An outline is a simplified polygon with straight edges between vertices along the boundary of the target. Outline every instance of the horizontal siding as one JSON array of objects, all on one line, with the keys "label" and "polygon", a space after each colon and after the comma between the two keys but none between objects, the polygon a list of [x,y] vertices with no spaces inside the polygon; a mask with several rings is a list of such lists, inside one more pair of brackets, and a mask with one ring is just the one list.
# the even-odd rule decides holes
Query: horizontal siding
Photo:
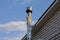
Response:
[{"label": "horizontal siding", "polygon": [[46,23],[40,30],[32,39],[33,40],[41,40],[39,39],[43,40],[41,39],[46,40],[47,40],[51,39],[52,40],[51,38],[56,35],[60,32],[60,13],[56,13],[53,17],[48,20],[48,22],[46,22]]}]

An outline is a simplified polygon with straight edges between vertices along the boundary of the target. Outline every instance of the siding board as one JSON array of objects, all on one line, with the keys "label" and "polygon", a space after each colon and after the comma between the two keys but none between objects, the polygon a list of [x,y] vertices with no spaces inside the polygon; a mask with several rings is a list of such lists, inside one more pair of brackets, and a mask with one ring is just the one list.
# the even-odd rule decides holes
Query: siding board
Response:
[{"label": "siding board", "polygon": [[[46,40],[59,40],[60,39],[60,16],[60,12],[56,12],[54,16],[53,14],[53,17],[49,19],[46,23],[40,30],[32,39],[35,40],[43,40],[41,39]],[[57,36],[55,37],[54,37],[56,34]],[[58,34],[59,34],[59,35],[57,35]]]}]

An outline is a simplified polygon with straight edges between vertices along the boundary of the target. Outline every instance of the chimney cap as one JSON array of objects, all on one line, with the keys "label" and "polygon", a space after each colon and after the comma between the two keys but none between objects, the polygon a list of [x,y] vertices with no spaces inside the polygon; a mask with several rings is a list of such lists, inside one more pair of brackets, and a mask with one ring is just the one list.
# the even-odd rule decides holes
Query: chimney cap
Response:
[{"label": "chimney cap", "polygon": [[31,12],[32,14],[32,7],[27,7],[26,13],[27,11],[27,13]]}]

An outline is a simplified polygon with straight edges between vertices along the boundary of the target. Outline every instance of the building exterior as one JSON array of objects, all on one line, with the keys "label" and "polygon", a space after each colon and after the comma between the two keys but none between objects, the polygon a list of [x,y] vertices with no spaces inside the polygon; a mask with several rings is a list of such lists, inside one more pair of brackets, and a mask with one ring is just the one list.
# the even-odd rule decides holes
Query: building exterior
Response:
[{"label": "building exterior", "polygon": [[[38,20],[37,22],[33,27],[31,32],[32,38],[32,40],[60,40],[60,0],[55,0],[50,6],[43,14]],[[27,36],[26,38],[27,34],[21,39],[23,40],[27,40]]]}]

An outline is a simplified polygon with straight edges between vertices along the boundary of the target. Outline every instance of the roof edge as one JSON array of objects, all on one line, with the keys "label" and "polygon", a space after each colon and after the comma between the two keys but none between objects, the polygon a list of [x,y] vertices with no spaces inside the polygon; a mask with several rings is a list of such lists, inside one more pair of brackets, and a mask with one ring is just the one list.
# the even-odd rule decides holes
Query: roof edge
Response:
[{"label": "roof edge", "polygon": [[56,1],[57,0],[53,1],[53,2],[47,9],[38,20],[35,25],[36,26],[41,18],[45,15],[45,14],[50,8]]},{"label": "roof edge", "polygon": [[[48,8],[38,20],[32,29],[32,37],[38,32],[41,27],[42,29],[42,27],[47,20],[52,16],[55,11],[59,9],[60,5],[59,7],[60,1],[60,0],[55,0]],[[57,7],[56,8],[56,6],[57,6]],[[54,11],[53,12],[53,10],[54,10]],[[40,23],[40,24],[39,25],[39,23]],[[40,27],[37,27],[38,26]]]}]

